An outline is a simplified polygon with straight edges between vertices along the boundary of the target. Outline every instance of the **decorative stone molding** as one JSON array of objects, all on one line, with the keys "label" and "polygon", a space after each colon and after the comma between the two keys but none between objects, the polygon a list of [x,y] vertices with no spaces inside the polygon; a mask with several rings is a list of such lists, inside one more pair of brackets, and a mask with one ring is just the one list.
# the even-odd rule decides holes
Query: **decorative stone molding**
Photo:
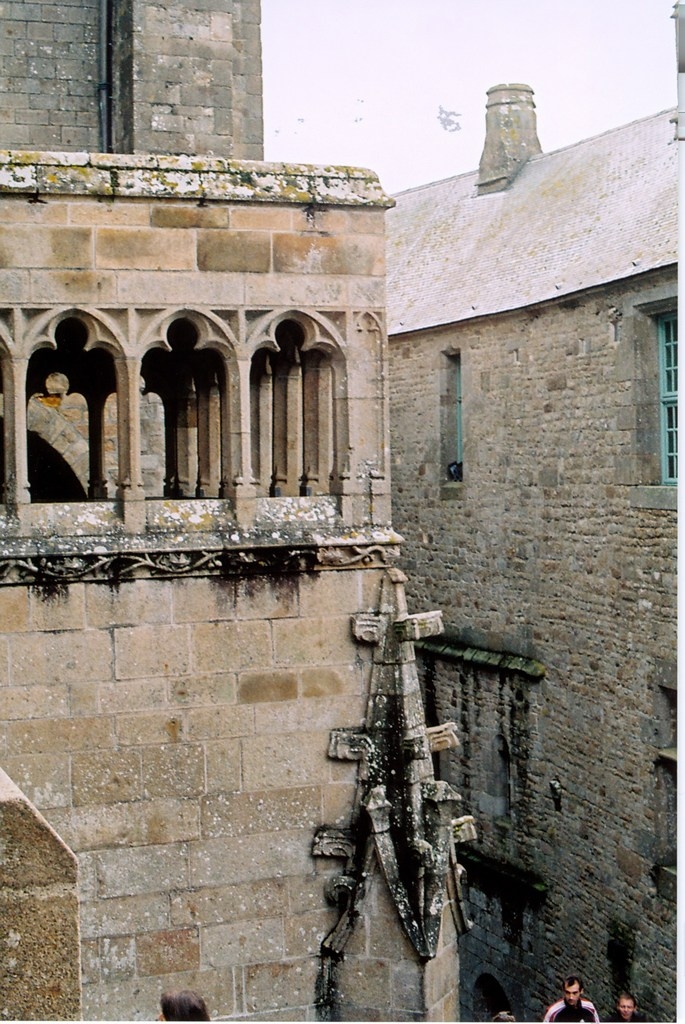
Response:
[{"label": "decorative stone molding", "polygon": [[331,826],[322,826],[316,833],[312,849],[312,856],[341,857],[347,859],[354,851],[354,836],[350,829]]},{"label": "decorative stone molding", "polygon": [[390,557],[399,557],[399,547],[389,547],[377,545],[364,546],[360,545],[354,545],[349,547],[329,547],[321,549],[319,553],[320,564],[325,567],[338,568],[355,568],[360,566],[369,567],[380,567],[386,565]]}]

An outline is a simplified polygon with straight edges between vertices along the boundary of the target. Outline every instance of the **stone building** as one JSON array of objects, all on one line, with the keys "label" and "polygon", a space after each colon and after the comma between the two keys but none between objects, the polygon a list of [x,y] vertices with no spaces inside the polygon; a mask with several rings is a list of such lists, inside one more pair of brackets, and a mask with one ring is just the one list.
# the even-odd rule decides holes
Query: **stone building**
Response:
[{"label": "stone building", "polygon": [[406,539],[401,563],[408,574],[410,602],[417,608],[442,607],[446,632],[421,643],[422,678],[429,715],[456,723],[463,747],[441,754],[441,777],[456,786],[475,819],[480,840],[465,853],[473,930],[460,943],[461,1019],[485,1020],[508,1005],[519,1019],[538,1020],[567,973],[579,972],[601,1013],[608,1013],[619,988],[630,987],[650,1020],[675,1020],[675,798],[677,346],[676,291],[676,143],[673,111],[658,114],[552,153],[540,152],[531,89],[505,85],[489,90],[483,155],[479,170],[401,193],[388,217],[388,293],[394,524]]},{"label": "stone building", "polygon": [[[461,818],[459,838],[473,833],[450,784],[435,779],[432,752],[455,745],[454,728],[425,728],[413,646],[440,631],[440,613],[409,614],[390,515],[384,221],[391,201],[370,172],[262,163],[259,0],[223,4],[99,2],[4,5],[0,153],[0,366],[3,427],[0,526],[0,751],[7,782],[0,786],[0,846],[20,863],[23,838],[37,864],[21,889],[3,860],[0,944],[15,950],[0,967],[0,1017],[155,1019],[162,989],[199,988],[215,1016],[266,1019],[453,1019],[456,1010],[457,936],[468,928],[461,904],[452,818]],[[43,892],[53,915],[16,928],[30,897]],[[66,955],[34,969],[39,927]],[[83,992],[73,985],[77,924]],[[35,998],[29,1008],[21,993],[31,984]]]}]

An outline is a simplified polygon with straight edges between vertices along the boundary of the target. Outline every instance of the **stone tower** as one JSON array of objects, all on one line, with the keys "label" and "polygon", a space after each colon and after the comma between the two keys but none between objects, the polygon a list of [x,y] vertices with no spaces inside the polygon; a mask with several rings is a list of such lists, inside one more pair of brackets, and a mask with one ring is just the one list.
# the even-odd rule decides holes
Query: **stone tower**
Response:
[{"label": "stone tower", "polygon": [[[460,902],[452,817],[459,796],[433,778],[431,751],[455,738],[426,730],[414,664],[413,640],[439,629],[439,617],[409,616],[396,564],[400,541],[390,522],[385,305],[384,219],[391,201],[367,170],[259,163],[262,137],[258,2],[153,5],[136,2],[43,6],[44,19],[32,22],[33,4],[13,4],[8,30],[14,50],[2,63],[8,98],[0,165],[0,366],[3,425],[0,522],[0,744],[5,772],[78,860],[83,1016],[89,1019],[155,1019],[162,990],[190,987],[201,991],[214,1015],[247,1019],[454,1019],[457,982],[456,938],[466,925]],[[43,1007],[61,979],[40,978]],[[73,991],[56,1015],[79,1016]],[[26,973],[0,988],[11,994],[30,981]]]},{"label": "stone tower", "polygon": [[260,0],[215,4],[178,0],[154,4],[141,0],[85,0],[77,5],[53,1],[37,6],[26,0],[3,8],[4,53],[1,73],[4,115],[0,127],[1,148],[132,153],[211,154],[227,158],[261,159],[263,155]]}]

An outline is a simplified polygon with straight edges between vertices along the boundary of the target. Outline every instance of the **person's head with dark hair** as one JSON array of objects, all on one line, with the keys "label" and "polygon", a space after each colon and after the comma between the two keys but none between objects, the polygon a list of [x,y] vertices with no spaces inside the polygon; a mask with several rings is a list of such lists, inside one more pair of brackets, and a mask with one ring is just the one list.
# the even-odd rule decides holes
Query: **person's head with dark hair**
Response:
[{"label": "person's head with dark hair", "polygon": [[552,1021],[586,1021],[599,1022],[599,1016],[595,1007],[591,1000],[584,998],[584,991],[582,979],[577,974],[570,974],[563,979],[562,986],[562,998],[558,1000],[547,1008],[543,1019],[547,1022]]},{"label": "person's head with dark hair", "polygon": [[209,1021],[210,1019],[204,999],[197,993],[191,990],[181,990],[172,992],[166,992],[161,995],[160,1001],[162,1013],[160,1019],[167,1021]]}]

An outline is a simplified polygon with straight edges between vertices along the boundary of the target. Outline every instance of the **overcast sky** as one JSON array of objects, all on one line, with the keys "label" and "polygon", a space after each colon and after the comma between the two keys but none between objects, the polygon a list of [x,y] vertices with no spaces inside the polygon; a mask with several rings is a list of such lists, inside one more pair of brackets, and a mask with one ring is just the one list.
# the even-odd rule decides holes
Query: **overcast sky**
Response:
[{"label": "overcast sky", "polygon": [[390,193],[476,169],[483,146],[487,88],[500,83],[526,83],[534,89],[540,144],[546,153],[677,104],[674,0],[477,0],[262,0],[265,160],[351,165],[372,168]]}]

